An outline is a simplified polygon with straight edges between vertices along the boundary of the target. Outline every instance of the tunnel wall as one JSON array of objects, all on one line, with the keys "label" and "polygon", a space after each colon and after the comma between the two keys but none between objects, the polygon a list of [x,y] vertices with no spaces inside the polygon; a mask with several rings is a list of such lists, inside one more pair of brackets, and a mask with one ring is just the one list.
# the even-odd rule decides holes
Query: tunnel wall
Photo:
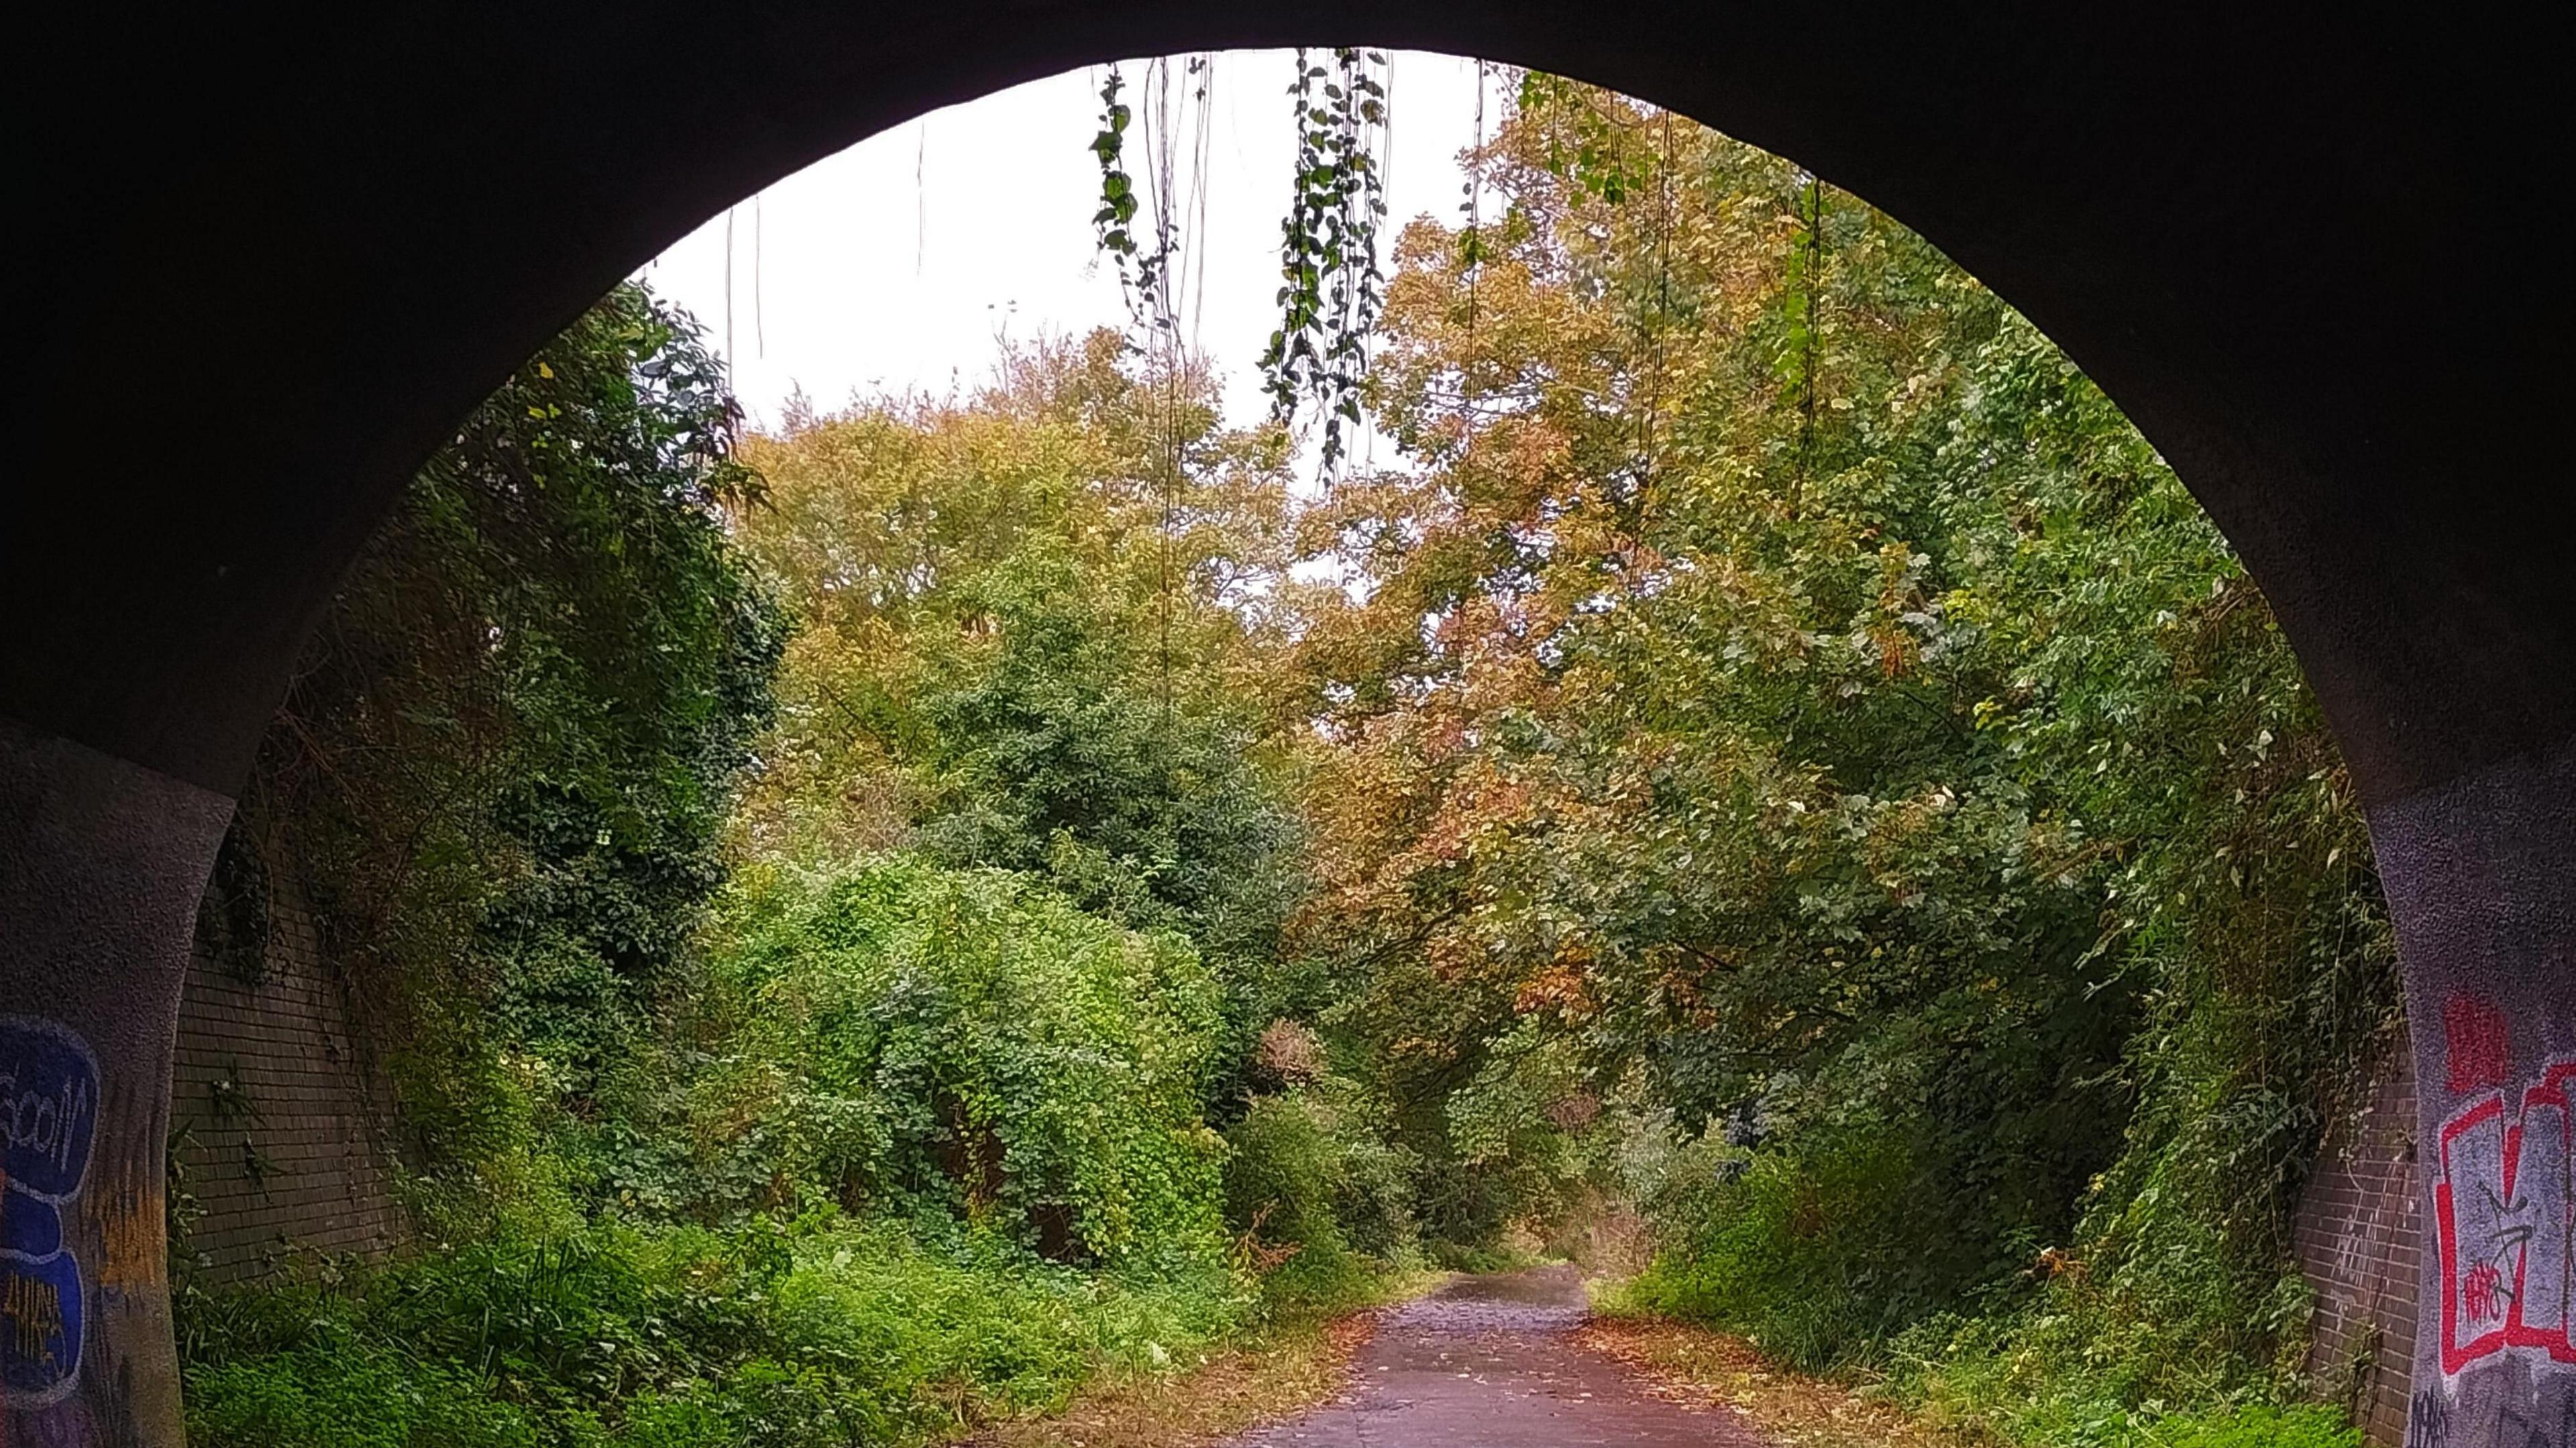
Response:
[{"label": "tunnel wall", "polygon": [[2568,1448],[2576,1443],[2576,785],[2576,740],[2546,754],[2508,761],[2371,812],[2373,842],[2404,967],[2416,1066],[2416,1137],[2425,1199],[2409,1448]]}]

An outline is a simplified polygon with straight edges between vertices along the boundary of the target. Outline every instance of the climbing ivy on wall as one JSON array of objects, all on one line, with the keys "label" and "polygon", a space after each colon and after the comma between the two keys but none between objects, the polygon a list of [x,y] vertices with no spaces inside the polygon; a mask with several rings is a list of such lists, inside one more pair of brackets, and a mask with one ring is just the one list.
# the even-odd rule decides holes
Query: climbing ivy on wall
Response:
[{"label": "climbing ivy on wall", "polygon": [[236,818],[225,834],[198,911],[194,940],[198,951],[243,983],[257,985],[266,979],[272,903],[268,873],[257,842],[242,819]]},{"label": "climbing ivy on wall", "polygon": [[782,623],[729,544],[720,515],[756,503],[761,482],[732,456],[737,416],[717,362],[690,322],[633,285],[605,297],[474,412],[415,481],[332,601],[264,743],[246,810],[304,879],[330,956],[346,974],[372,1040],[392,1051],[413,1141],[425,1160],[474,1158],[505,1127],[496,1052],[542,1061],[546,1088],[586,1097],[643,1018],[722,871],[718,845],[735,775],[765,714]]}]

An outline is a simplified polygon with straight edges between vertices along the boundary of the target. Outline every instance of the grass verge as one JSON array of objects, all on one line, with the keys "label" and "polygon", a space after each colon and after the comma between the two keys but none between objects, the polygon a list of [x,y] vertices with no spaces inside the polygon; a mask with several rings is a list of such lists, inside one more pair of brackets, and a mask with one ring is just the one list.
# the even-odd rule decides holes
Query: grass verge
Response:
[{"label": "grass verge", "polygon": [[1618,1359],[1686,1401],[1725,1403],[1737,1409],[1779,1448],[2191,1448],[2359,1448],[2359,1435],[2331,1408],[2311,1404],[2213,1403],[2181,1410],[2157,1405],[2128,1410],[2086,1395],[2080,1383],[2053,1394],[2027,1384],[2004,1386],[1956,1375],[1897,1387],[1903,1401],[1782,1369],[1742,1338],[1686,1322],[1647,1315],[1613,1315],[1593,1318],[1581,1332],[1585,1344]]},{"label": "grass verge", "polygon": [[1867,1399],[1844,1387],[1775,1367],[1742,1339],[1688,1323],[1646,1316],[1595,1316],[1577,1333],[1584,1346],[1615,1358],[1680,1401],[1731,1405],[1779,1448],[1950,1448],[1980,1440],[1930,1428],[1896,1405]]},{"label": "grass verge", "polygon": [[1375,1333],[1379,1307],[1426,1293],[1448,1274],[1425,1271],[1391,1278],[1373,1305],[1335,1314],[1297,1318],[1275,1323],[1208,1354],[1194,1367],[1167,1373],[1117,1372],[1093,1380],[1061,1409],[1047,1415],[986,1426],[959,1448],[1205,1448],[1256,1426],[1326,1402],[1346,1387],[1350,1361]]}]

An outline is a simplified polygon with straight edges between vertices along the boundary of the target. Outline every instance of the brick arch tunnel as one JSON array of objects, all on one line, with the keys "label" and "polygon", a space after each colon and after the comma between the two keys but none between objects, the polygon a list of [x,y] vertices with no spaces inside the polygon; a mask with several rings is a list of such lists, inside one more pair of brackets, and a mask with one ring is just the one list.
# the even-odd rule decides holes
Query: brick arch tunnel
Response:
[{"label": "brick arch tunnel", "polygon": [[2518,240],[2550,237],[2566,162],[2543,39],[2471,17],[2311,20],[2239,7],[1744,6],[1675,0],[1315,0],[1294,9],[1184,0],[955,0],[942,6],[650,1],[621,7],[381,6],[247,20],[213,6],[145,21],[78,6],[20,20],[10,114],[20,206],[6,279],[21,357],[7,399],[15,455],[0,516],[0,1205],[0,1443],[178,1443],[181,1432],[161,1229],[170,1042],[194,907],[255,744],[309,621],[414,466],[509,369],[616,280],[707,216],[781,175],[925,110],[1113,56],[1358,40],[1528,64],[1628,91],[1792,158],[1913,225],[2035,320],[2127,409],[2237,546],[2295,643],[2362,788],[2397,924],[2418,1053],[2428,1243],[2417,1371],[2417,1437],[2457,1444],[2569,1444],[2576,1411],[2568,1214],[2576,987],[2576,595],[2562,542],[2576,530],[2547,378],[2564,304],[2510,270]]}]

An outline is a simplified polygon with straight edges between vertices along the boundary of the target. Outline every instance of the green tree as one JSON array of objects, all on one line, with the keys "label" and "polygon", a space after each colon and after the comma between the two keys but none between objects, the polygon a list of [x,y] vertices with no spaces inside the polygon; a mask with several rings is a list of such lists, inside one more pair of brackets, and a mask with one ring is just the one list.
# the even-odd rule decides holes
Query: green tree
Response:
[{"label": "green tree", "polygon": [[324,617],[262,751],[248,812],[301,872],[377,1042],[392,1045],[413,1142],[426,1161],[474,1159],[518,1119],[498,1052],[514,1053],[544,1099],[587,1100],[652,1031],[649,1010],[724,873],[722,835],[752,738],[765,723],[783,623],[729,541],[723,515],[757,503],[759,478],[732,455],[736,410],[693,324],[632,285],[605,297],[463,422],[366,549]]},{"label": "green tree", "polygon": [[1209,380],[1141,365],[1111,333],[1007,355],[994,385],[960,403],[882,403],[827,417],[803,413],[746,451],[771,482],[770,506],[746,518],[742,536],[802,621],[781,675],[781,716],[743,822],[747,848],[766,857],[829,860],[906,848],[946,862],[1043,874],[1084,907],[1128,925],[1183,929],[1228,983],[1231,1063],[1278,1010],[1274,960],[1279,927],[1301,888],[1297,824],[1260,677],[1283,645],[1301,587],[1286,576],[1288,502],[1284,437],[1217,430]]},{"label": "green tree", "polygon": [[[1534,76],[1478,170],[1509,208],[1474,239],[1418,222],[1400,248],[1375,405],[1421,470],[1343,483],[1304,522],[1307,551],[1351,583],[1300,636],[1302,702],[1322,724],[1309,775],[1318,888],[1297,934],[1346,992],[1335,1024],[1363,1046],[1426,1170],[1426,1210],[1444,1230],[1479,1232],[1549,1204],[1589,1133],[1668,1120],[1715,1155],[1663,1208],[1674,1249],[1653,1283],[1665,1303],[1739,1320],[1811,1362],[1876,1356],[1911,1323],[2020,1289],[2045,1245],[2102,1256],[2088,1279],[2153,1346],[2129,1391],[2215,1358],[2261,1374],[2290,1323],[2267,1308],[2286,1265],[2286,1208],[2326,1100],[2391,1008],[2389,954],[2349,788],[2293,661],[2233,556],[2152,450],[2043,337],[1914,235],[1780,160],[1588,87]],[[1582,1063],[1571,1079],[1530,1071],[1535,1030]]]},{"label": "green tree", "polygon": [[1057,1260],[1206,1265],[1220,1258],[1216,1187],[1222,1142],[1198,1120],[1199,1093],[1219,1027],[1217,987],[1191,945],[1177,934],[1130,932],[1081,912],[1045,885],[1003,871],[950,871],[916,861],[891,861],[813,874],[764,867],[750,874],[729,905],[713,976],[724,1044],[722,1060],[696,1084],[697,1125],[689,1134],[706,1149],[692,1177],[783,1198],[718,1205],[795,1207],[798,1193],[859,1212],[902,1217],[924,1209],[998,1232]]}]

